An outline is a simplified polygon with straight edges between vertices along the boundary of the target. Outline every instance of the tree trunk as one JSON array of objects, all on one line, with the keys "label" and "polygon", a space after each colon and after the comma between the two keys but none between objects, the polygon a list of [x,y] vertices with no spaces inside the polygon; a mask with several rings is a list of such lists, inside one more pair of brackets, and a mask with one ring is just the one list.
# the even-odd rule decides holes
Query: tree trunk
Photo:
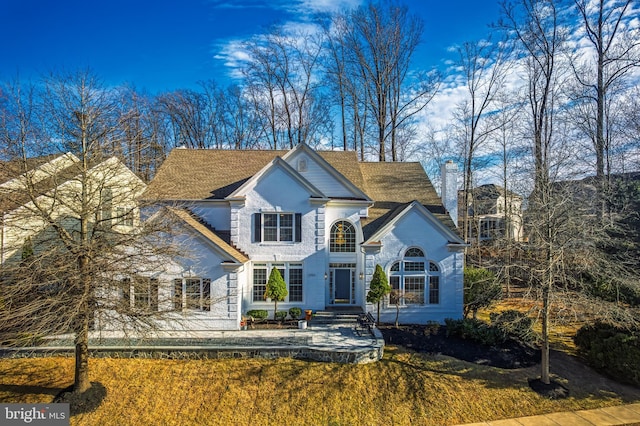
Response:
[{"label": "tree trunk", "polygon": [[75,393],[82,393],[89,389],[91,386],[88,373],[89,373],[88,360],[89,356],[88,345],[88,321],[86,317],[83,320],[83,328],[84,330],[77,333],[75,341],[75,375],[73,389]]},{"label": "tree trunk", "polygon": [[550,290],[548,284],[544,284],[542,299],[543,304],[542,317],[542,334],[541,357],[541,381],[545,384],[550,384],[550,362],[549,358],[550,354],[549,347],[549,316],[550,302],[549,298],[550,294]]}]

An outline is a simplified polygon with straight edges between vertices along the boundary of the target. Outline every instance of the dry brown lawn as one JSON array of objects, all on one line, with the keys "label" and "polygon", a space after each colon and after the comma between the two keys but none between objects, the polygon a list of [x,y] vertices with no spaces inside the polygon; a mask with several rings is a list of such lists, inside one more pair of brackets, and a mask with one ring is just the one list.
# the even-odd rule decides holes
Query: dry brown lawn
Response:
[{"label": "dry brown lawn", "polygon": [[[593,373],[586,369],[576,370],[566,355],[552,361],[552,368],[572,391],[571,397],[561,401],[546,400],[529,389],[526,378],[537,376],[537,367],[515,370],[505,370],[472,364],[447,357],[419,354],[388,346],[382,362],[364,365],[350,365],[310,362],[289,359],[267,360],[190,360],[90,359],[91,380],[103,382],[108,392],[103,404],[95,412],[72,417],[71,425],[255,425],[259,424],[310,425],[447,425],[569,410],[591,408],[640,401],[640,390],[593,378]],[[46,358],[42,359],[0,359],[0,402],[50,402],[56,393],[71,383],[73,362],[72,358]]]}]

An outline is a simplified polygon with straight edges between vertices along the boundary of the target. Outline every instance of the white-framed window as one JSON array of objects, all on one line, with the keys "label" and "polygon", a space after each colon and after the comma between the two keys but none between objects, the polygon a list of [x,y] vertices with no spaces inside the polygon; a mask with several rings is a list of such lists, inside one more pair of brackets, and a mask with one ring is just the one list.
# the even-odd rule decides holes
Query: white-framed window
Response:
[{"label": "white-framed window", "polygon": [[486,218],[480,220],[480,239],[487,239],[498,238],[502,236],[504,232],[503,222],[501,218]]},{"label": "white-framed window", "polygon": [[129,226],[129,227],[133,226],[134,218],[134,213],[132,208],[118,207],[116,209],[116,216],[118,224],[124,226]]},{"label": "white-framed window", "polygon": [[267,242],[274,243],[278,242],[285,243],[301,242],[301,214],[296,213],[272,212],[254,213],[254,242]]},{"label": "white-framed window", "polygon": [[210,311],[211,302],[210,297],[211,280],[209,278],[191,277],[186,278],[178,278],[174,279],[174,289],[173,293],[174,309],[180,311],[184,310],[205,311]]},{"label": "white-framed window", "polygon": [[332,225],[330,233],[330,252],[337,253],[352,253],[356,251],[356,234],[354,226],[349,221],[338,221]]},{"label": "white-framed window", "polygon": [[157,278],[153,278],[138,276],[128,277],[121,280],[121,295],[125,308],[133,308],[139,310],[143,310],[158,311],[158,289],[159,287]]},{"label": "white-framed window", "polygon": [[111,221],[113,213],[112,211],[113,197],[113,191],[109,188],[103,188],[101,192],[100,207],[98,217],[98,221],[103,222],[103,226],[108,227],[111,225]]},{"label": "white-framed window", "polygon": [[252,299],[253,302],[261,302],[265,301],[264,296],[268,279],[272,268],[277,268],[287,285],[288,294],[284,302],[303,302],[303,267],[302,263],[277,262],[270,262],[268,263],[257,263],[253,264]]},{"label": "white-framed window", "polygon": [[436,263],[426,259],[422,250],[418,248],[411,248],[406,251],[402,260],[394,262],[390,268],[389,275],[389,280],[392,291],[388,299],[389,304],[411,305],[440,304],[440,270]]}]

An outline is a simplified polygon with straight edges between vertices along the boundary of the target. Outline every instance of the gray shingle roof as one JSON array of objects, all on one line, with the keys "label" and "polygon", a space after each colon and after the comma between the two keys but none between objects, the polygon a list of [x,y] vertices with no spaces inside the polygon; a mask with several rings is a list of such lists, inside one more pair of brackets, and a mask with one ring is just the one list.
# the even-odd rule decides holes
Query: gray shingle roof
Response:
[{"label": "gray shingle roof", "polygon": [[[153,200],[190,200],[223,199],[238,188],[277,156],[283,156],[288,151],[276,150],[267,151],[253,150],[209,150],[173,149],[144,193],[143,198]],[[366,238],[393,216],[393,211],[415,200],[422,204],[449,228],[456,229],[453,223],[420,163],[390,162],[359,162],[355,151],[316,151],[322,158],[373,200],[375,204],[369,211],[370,217],[362,221]]]}]

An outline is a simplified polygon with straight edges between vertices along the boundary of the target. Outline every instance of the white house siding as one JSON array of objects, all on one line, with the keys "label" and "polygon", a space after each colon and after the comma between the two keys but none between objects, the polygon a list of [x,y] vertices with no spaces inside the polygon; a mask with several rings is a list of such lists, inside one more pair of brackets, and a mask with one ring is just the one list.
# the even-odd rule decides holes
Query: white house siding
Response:
[{"label": "white house siding", "polygon": [[[462,314],[463,295],[462,268],[462,253],[451,252],[447,246],[448,242],[443,233],[421,214],[412,210],[398,220],[394,228],[381,239],[382,249],[378,252],[368,253],[366,261],[366,280],[367,290],[376,264],[380,264],[389,278],[391,265],[397,261],[402,259],[406,250],[411,247],[417,247],[423,250],[426,260],[435,262],[440,270],[440,304],[409,305],[401,307],[399,319],[401,323],[425,323],[429,321],[443,322],[445,318],[460,318]],[[384,303],[385,307],[381,311],[381,322],[394,322],[396,313],[396,306]],[[367,311],[376,312],[376,306],[367,304]],[[425,293],[428,300],[428,279],[425,285]]]},{"label": "white house siding", "polygon": [[219,231],[230,231],[231,213],[231,209],[229,203],[226,201],[205,201],[203,202],[199,202],[193,203],[187,206],[198,216],[210,225],[210,226]]},{"label": "white house siding", "polygon": [[210,289],[210,298],[211,302],[210,311],[199,311],[187,309],[170,314],[165,320],[158,322],[158,328],[162,330],[231,330],[239,328],[242,292],[240,284],[245,278],[246,274],[244,265],[227,266],[223,263],[225,259],[213,249],[210,243],[199,237],[190,237],[188,233],[184,233],[182,237],[176,238],[176,243],[185,248],[185,257],[176,261],[181,265],[178,270],[167,271],[159,276],[159,292],[160,310],[173,310],[174,279],[191,278],[207,278],[211,280]]},{"label": "white house siding", "polygon": [[[323,204],[311,202],[308,190],[286,172],[276,166],[262,177],[246,195],[246,200],[242,206],[237,207],[237,246],[243,251],[251,255],[243,295],[242,312],[252,309],[266,309],[272,314],[274,304],[263,301],[254,302],[252,298],[253,264],[274,262],[283,263],[303,263],[303,302],[282,302],[278,304],[278,310],[286,310],[290,307],[296,306],[305,309],[320,309],[325,307],[323,288],[325,268],[324,253],[317,251],[318,237],[323,232],[315,226],[325,216]],[[302,215],[302,231],[301,242],[253,242],[254,213],[272,213],[270,212],[298,213]],[[234,215],[232,206],[232,236],[236,234],[233,228],[233,219]]]},{"label": "white house siding", "polygon": [[[314,161],[304,152],[297,152],[286,160],[296,171],[324,194],[330,197],[353,197],[354,195],[345,185],[336,178],[332,176],[322,167]],[[299,166],[301,161],[306,164],[306,171],[301,170]],[[358,167],[355,163],[353,167]]]}]

